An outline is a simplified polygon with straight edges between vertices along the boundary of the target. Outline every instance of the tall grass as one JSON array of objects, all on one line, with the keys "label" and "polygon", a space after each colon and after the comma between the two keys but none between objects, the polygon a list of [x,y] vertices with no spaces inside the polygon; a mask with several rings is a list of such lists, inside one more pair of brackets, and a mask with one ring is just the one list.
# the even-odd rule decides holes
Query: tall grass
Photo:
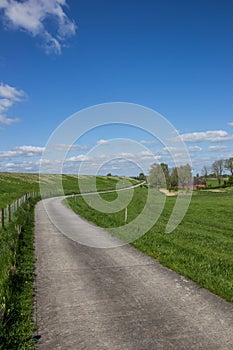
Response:
[{"label": "tall grass", "polygon": [[34,246],[33,248],[34,237],[33,233],[34,229],[34,207],[36,200],[30,200],[24,203],[17,212],[13,220],[5,229],[0,231],[0,349],[4,350],[29,349],[33,349],[35,344],[32,336],[34,329],[34,324],[32,319],[33,305],[33,287],[34,255]]}]

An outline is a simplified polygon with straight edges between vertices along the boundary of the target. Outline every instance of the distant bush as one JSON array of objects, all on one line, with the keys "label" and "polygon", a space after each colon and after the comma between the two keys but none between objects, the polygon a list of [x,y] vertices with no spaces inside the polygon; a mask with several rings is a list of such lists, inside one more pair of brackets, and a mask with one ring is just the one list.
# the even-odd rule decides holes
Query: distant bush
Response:
[{"label": "distant bush", "polygon": [[231,185],[233,185],[233,175],[232,175],[230,176],[229,176],[228,180],[228,184]]}]

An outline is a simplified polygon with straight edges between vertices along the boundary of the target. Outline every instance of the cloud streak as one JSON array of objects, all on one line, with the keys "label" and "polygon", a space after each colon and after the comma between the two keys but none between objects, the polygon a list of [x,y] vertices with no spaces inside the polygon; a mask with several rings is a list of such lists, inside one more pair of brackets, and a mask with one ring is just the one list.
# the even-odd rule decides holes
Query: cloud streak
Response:
[{"label": "cloud streak", "polygon": [[75,144],[70,145],[68,144],[57,144],[53,146],[56,151],[73,151],[82,150],[86,150],[89,148],[85,145],[81,145]]},{"label": "cloud streak", "polygon": [[28,146],[24,145],[25,146],[19,146],[14,148],[14,149],[7,151],[0,151],[0,160],[11,160],[12,158],[21,157],[30,157],[41,156],[41,155],[45,148],[43,147],[32,146]]},{"label": "cloud streak", "polygon": [[6,116],[2,115],[0,115],[0,123],[3,124],[7,125],[11,125],[19,121],[19,118],[7,118]]},{"label": "cloud streak", "polygon": [[233,135],[229,135],[226,131],[222,130],[213,130],[202,132],[197,132],[182,134],[174,140],[180,141],[180,139],[185,142],[206,142],[204,141],[211,142],[216,142],[233,140]]},{"label": "cloud streak", "polygon": [[191,146],[187,149],[191,152],[198,152],[202,151],[202,148],[198,146]]},{"label": "cloud streak", "polygon": [[[6,21],[7,28],[19,29],[28,33],[32,36],[42,38],[44,48],[47,53],[51,53],[60,54],[63,46],[65,46],[65,41],[76,33],[76,23],[68,17],[63,8],[69,8],[65,0],[27,0],[23,1],[9,0],[0,0],[0,9],[4,15],[5,23]],[[48,31],[46,23],[50,22],[50,28]]]},{"label": "cloud streak", "polygon": [[150,140],[141,140],[140,143],[144,145],[153,145],[158,144],[158,141],[152,140],[154,141]]},{"label": "cloud streak", "polygon": [[96,144],[99,145],[104,145],[109,143],[109,140],[101,139],[99,140],[98,140]]},{"label": "cloud streak", "polygon": [[209,151],[213,152],[226,150],[229,149],[225,146],[221,145],[216,145],[214,146],[209,146],[208,149]]},{"label": "cloud streak", "polygon": [[24,97],[25,93],[21,90],[16,89],[16,88],[6,84],[1,83],[0,86],[0,96],[3,100],[3,106],[4,104],[7,108],[9,106],[7,101],[17,102],[19,101]]},{"label": "cloud streak", "polygon": [[22,90],[16,89],[16,88],[6,84],[0,83],[0,123],[3,124],[7,125],[11,125],[14,123],[19,121],[19,119],[17,118],[9,118],[5,115],[10,107],[17,102],[19,102],[23,100],[26,96],[25,92]]}]

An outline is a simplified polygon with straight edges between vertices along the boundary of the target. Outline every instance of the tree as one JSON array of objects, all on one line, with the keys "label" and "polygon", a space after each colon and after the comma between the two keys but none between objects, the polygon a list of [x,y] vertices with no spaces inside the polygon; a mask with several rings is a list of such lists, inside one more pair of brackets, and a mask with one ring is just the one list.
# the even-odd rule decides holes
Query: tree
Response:
[{"label": "tree", "polygon": [[138,179],[141,181],[146,181],[146,175],[145,177],[144,173],[140,173]]},{"label": "tree", "polygon": [[208,174],[208,170],[207,166],[203,166],[202,170],[202,174],[205,182],[207,181]]},{"label": "tree", "polygon": [[149,179],[148,177],[149,185],[152,187],[162,188],[166,187],[166,180],[165,175],[162,168],[160,164],[156,163],[154,164],[153,164],[149,172]]},{"label": "tree", "polygon": [[224,165],[224,160],[220,159],[222,160],[218,160],[213,163],[212,166],[213,171],[218,181],[220,187],[221,184],[222,176]]},{"label": "tree", "polygon": [[206,178],[208,177],[208,167],[207,166],[203,166],[202,171],[202,176]]},{"label": "tree", "polygon": [[170,182],[172,187],[178,187],[179,182],[178,169],[179,168],[175,167],[173,169],[172,167],[170,178]]},{"label": "tree", "polygon": [[229,176],[228,180],[228,184],[231,185],[233,185],[233,175],[232,175],[230,176]]},{"label": "tree", "polygon": [[164,174],[166,183],[166,188],[169,188],[171,184],[169,171],[168,164],[164,163],[161,163],[160,165]]},{"label": "tree", "polygon": [[191,187],[192,183],[192,169],[190,165],[188,164],[181,166],[178,168],[178,172],[179,184],[183,187],[188,186],[186,187]]},{"label": "tree", "polygon": [[231,158],[226,159],[224,163],[225,170],[226,168],[229,172],[230,170],[230,172],[233,177],[233,157],[229,157]]}]

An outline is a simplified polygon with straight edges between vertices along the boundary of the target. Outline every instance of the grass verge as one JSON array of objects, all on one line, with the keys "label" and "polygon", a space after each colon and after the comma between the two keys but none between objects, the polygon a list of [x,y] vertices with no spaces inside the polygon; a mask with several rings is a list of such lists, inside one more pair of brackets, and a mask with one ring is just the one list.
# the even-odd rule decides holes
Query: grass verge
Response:
[{"label": "grass verge", "polygon": [[[33,306],[34,251],[34,207],[37,199],[29,200],[20,207],[13,220],[4,230],[0,231],[0,322],[0,349],[8,350],[21,349],[34,349],[35,344],[32,337],[34,329],[34,323],[32,318]],[[19,233],[19,227],[21,228]]]},{"label": "grass verge", "polygon": [[[187,213],[181,224],[170,234],[165,234],[165,228],[168,221],[176,200],[174,197],[167,197],[166,202],[162,214],[156,224],[144,235],[132,243],[135,247],[161,262],[162,264],[191,279],[201,286],[209,290],[227,300],[233,302],[233,219],[232,215],[233,199],[232,193],[211,193],[201,192],[193,197]],[[68,199],[69,204],[74,211],[89,220],[104,228],[117,227],[124,224],[124,212],[123,210],[113,214],[104,214],[89,207],[81,197],[77,197]],[[143,188],[138,188],[134,190],[134,196],[128,208],[128,217],[129,221],[133,220],[141,211],[146,201],[147,195],[147,189]],[[110,193],[101,196],[107,200],[110,201],[115,199],[115,195]]]}]

